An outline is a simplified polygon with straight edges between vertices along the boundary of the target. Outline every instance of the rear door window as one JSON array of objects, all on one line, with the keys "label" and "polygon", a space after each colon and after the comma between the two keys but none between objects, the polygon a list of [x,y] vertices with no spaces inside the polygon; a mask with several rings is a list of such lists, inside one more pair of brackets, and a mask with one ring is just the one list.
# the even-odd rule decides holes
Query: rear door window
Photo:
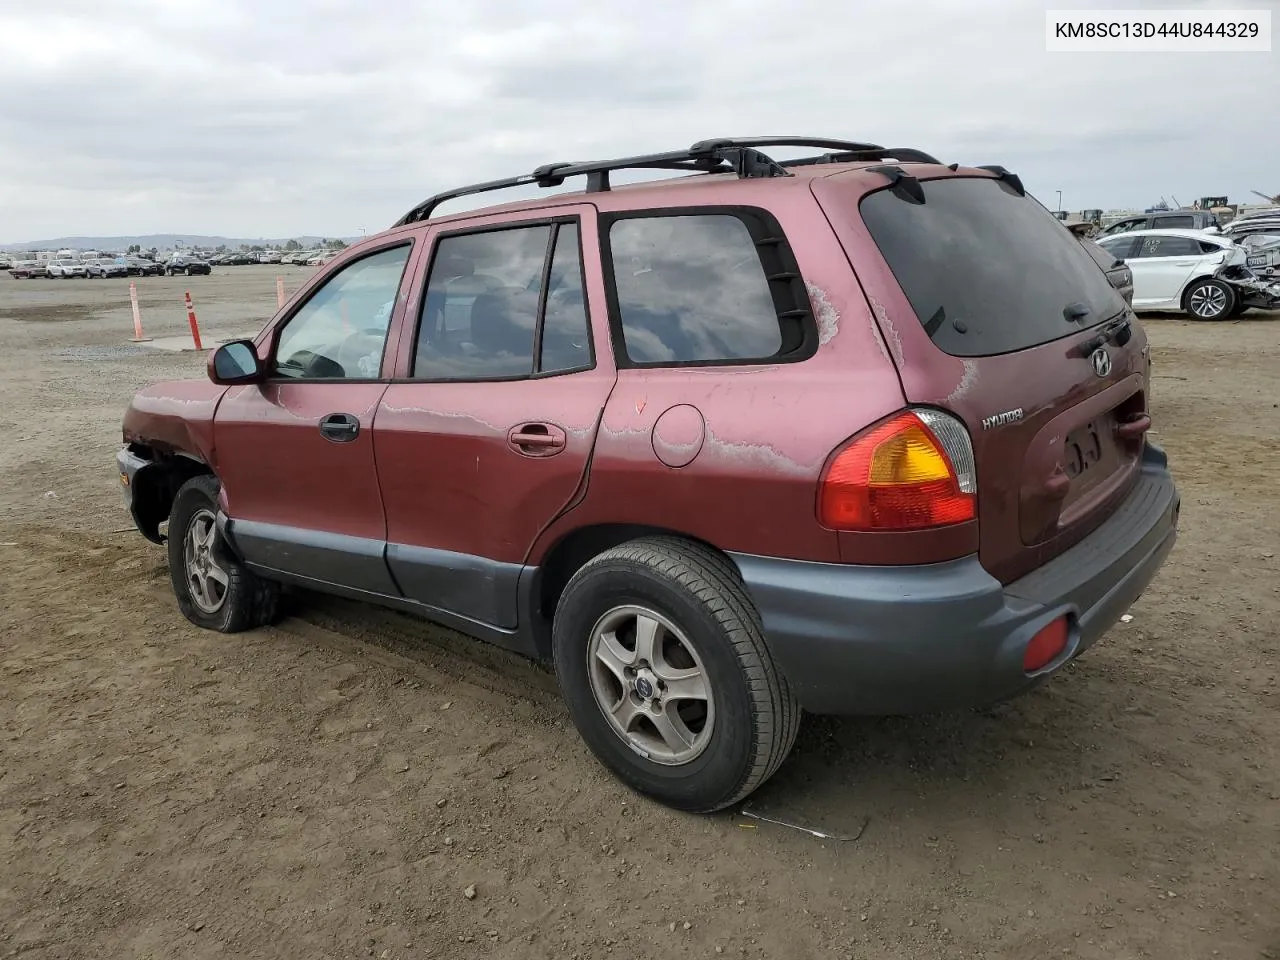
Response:
[{"label": "rear door window", "polygon": [[[887,189],[869,195],[859,204],[863,221],[933,343],[950,355],[970,357],[997,355],[1028,349],[1101,323],[1124,311],[1125,303],[1077,239],[1037,201],[992,178],[952,178],[921,182],[926,202],[914,203]],[[1077,323],[1067,319],[1066,308],[1082,304],[1088,312]]]}]

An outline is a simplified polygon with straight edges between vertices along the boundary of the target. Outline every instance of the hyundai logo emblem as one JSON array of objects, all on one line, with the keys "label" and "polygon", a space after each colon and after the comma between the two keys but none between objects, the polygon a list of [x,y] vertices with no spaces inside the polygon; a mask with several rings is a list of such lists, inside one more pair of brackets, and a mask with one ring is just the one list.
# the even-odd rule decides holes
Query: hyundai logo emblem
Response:
[{"label": "hyundai logo emblem", "polygon": [[1110,374],[1112,366],[1111,358],[1105,347],[1100,347],[1091,354],[1091,364],[1096,375],[1101,378],[1105,378]]},{"label": "hyundai logo emblem", "polygon": [[653,695],[654,691],[651,683],[646,677],[641,677],[636,680],[635,687],[637,693],[642,699],[649,700]]}]

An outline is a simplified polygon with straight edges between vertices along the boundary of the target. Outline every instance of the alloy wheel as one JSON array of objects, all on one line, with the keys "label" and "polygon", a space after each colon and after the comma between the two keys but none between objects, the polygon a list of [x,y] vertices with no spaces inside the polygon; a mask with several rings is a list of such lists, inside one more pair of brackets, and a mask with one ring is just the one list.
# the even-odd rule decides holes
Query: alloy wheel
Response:
[{"label": "alloy wheel", "polygon": [[590,684],[595,700],[616,734],[641,756],[661,765],[676,766],[691,762],[705,750],[714,728],[715,706],[708,674],[697,652],[682,631],[661,614],[644,607],[628,605],[610,608],[593,627],[587,653]]}]

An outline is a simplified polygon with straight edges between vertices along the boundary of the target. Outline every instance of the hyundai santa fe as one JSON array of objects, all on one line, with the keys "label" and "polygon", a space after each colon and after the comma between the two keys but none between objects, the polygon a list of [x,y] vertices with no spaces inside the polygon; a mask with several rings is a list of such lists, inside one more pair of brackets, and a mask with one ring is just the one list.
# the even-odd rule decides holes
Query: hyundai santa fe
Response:
[{"label": "hyundai santa fe", "polygon": [[[1017,695],[1044,681],[1100,638],[1146,588],[1174,544],[1180,501],[1163,452],[1149,438],[1150,362],[1146,335],[1096,259],[1005,168],[947,165],[918,150],[817,137],[706,140],[683,150],[598,162],[550,164],[526,174],[438,194],[324,266],[254,339],[226,343],[209,355],[207,379],[160,383],[140,391],[125,414],[119,477],[139,531],[166,548],[178,607],[196,625],[230,633],[271,623],[282,587],[299,586],[405,610],[553,665],[576,728],[595,755],[631,787],[678,808],[708,812],[737,803],[774,773],[791,749],[802,713],[891,714],[969,707]],[[570,183],[585,189],[448,216],[436,208],[468,194]],[[619,186],[610,174],[633,169],[672,171],[668,180]],[[804,154],[775,160],[771,148]]]}]

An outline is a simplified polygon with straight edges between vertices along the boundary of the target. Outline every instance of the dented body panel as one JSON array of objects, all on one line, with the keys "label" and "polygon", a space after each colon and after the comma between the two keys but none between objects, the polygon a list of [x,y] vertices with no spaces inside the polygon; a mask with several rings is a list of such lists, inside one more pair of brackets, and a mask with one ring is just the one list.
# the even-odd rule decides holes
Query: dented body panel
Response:
[{"label": "dented body panel", "polygon": [[215,461],[214,432],[213,428],[215,412],[226,388],[202,379],[159,382],[138,391],[126,412],[123,425],[125,443],[145,446],[162,456],[181,454],[196,458],[212,466]]}]

